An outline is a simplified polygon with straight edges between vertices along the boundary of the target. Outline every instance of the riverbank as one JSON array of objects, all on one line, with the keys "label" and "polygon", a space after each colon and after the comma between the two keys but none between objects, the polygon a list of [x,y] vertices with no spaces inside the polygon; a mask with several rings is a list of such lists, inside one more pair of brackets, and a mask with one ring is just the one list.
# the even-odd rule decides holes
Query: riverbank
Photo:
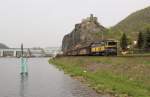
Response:
[{"label": "riverbank", "polygon": [[50,58],[49,62],[56,65],[59,68],[64,70],[64,72],[70,74],[70,76],[71,76],[87,84],[99,93],[108,93],[112,95],[114,95],[114,97],[150,97],[150,71],[150,57],[97,57],[92,56],[90,57],[63,57],[51,59]]}]

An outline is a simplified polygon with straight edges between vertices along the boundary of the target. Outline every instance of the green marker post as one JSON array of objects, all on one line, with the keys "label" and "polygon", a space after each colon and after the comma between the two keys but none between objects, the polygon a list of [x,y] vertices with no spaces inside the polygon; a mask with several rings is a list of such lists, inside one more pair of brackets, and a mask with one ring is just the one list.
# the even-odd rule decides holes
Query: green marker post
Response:
[{"label": "green marker post", "polygon": [[20,59],[21,63],[21,73],[22,75],[26,74],[27,76],[28,72],[27,59],[28,58],[24,58],[23,53],[23,44],[21,44],[21,61]]}]

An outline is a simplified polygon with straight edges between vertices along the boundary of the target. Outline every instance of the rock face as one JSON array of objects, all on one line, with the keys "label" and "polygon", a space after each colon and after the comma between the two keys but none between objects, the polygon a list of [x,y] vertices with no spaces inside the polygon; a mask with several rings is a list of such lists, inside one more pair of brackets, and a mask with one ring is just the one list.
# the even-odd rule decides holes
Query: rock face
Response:
[{"label": "rock face", "polygon": [[91,13],[91,16],[85,19],[83,19],[81,23],[75,25],[75,27],[72,32],[64,36],[62,43],[62,51],[65,52],[68,50],[73,48],[77,46],[78,45],[84,45],[91,42],[98,40],[101,40],[102,38],[102,33],[104,33],[108,30],[107,29],[103,27],[103,26],[98,23],[97,17],[94,17]]}]

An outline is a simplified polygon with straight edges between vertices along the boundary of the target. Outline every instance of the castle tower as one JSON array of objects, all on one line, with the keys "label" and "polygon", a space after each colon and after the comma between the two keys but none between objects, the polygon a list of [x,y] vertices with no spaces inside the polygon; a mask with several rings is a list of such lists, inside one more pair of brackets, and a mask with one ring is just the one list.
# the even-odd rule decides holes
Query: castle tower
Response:
[{"label": "castle tower", "polygon": [[94,15],[92,14],[90,14],[90,20],[92,21],[94,19]]}]

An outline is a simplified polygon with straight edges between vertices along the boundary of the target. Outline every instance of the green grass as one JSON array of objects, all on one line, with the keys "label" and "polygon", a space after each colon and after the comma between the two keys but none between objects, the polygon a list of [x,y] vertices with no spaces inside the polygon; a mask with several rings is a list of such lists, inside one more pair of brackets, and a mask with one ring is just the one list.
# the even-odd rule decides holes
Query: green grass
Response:
[{"label": "green grass", "polygon": [[[126,97],[130,96],[135,97],[150,97],[150,57],[60,57],[62,58],[57,58],[49,60],[50,63],[54,64],[59,68],[64,70],[64,71],[72,76],[78,77],[79,76],[83,77],[90,86],[98,92],[105,93],[110,93],[113,95],[119,95],[116,97]],[[88,72],[83,72],[86,71]]]}]

